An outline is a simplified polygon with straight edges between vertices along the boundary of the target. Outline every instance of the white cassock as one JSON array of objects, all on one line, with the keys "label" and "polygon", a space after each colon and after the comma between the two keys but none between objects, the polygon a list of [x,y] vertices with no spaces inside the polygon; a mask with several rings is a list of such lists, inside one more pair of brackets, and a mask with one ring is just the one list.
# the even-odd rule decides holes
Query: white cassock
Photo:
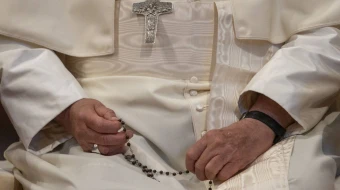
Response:
[{"label": "white cassock", "polygon": [[[0,9],[0,54],[1,82],[0,87],[1,101],[20,137],[22,142],[11,145],[4,156],[15,166],[14,176],[27,190],[56,189],[75,190],[145,190],[149,189],[180,190],[202,190],[208,187],[204,182],[200,182],[192,175],[170,177],[156,175],[157,181],[145,176],[142,171],[126,162],[122,155],[108,156],[83,152],[80,146],[63,129],[52,121],[60,112],[79,99],[87,97],[96,99],[115,111],[135,132],[135,136],[131,139],[132,147],[140,161],[154,169],[166,171],[185,170],[184,163],[186,150],[208,130],[225,127],[237,121],[241,114],[252,106],[259,92],[278,102],[297,122],[289,127],[286,138],[262,155],[249,167],[226,182],[214,184],[214,189],[254,189],[258,190],[275,189],[285,190],[316,189],[334,189],[340,170],[340,139],[340,118],[336,102],[339,96],[340,82],[340,32],[330,18],[338,18],[337,11],[332,15],[313,17],[312,13],[305,10],[306,17],[289,12],[293,8],[283,3],[281,8],[288,11],[280,20],[277,13],[268,13],[273,7],[265,0],[256,1],[268,10],[253,10],[256,4],[240,1],[184,1],[168,0],[174,4],[174,13],[160,16],[156,43],[152,45],[144,44],[144,16],[138,16],[130,11],[135,0],[109,1],[62,1],[46,3],[22,2],[18,0],[5,1]],[[339,2],[328,0],[324,6],[329,7],[339,7]],[[7,22],[5,13],[16,12]],[[254,16],[253,22],[245,21]],[[279,20],[288,22],[281,24]]]}]

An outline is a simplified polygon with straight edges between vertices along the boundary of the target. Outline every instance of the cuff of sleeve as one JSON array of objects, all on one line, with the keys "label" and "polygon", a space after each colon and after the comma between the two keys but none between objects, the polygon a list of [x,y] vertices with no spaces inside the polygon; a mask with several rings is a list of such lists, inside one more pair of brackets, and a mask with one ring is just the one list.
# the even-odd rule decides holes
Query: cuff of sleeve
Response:
[{"label": "cuff of sleeve", "polygon": [[[56,104],[56,111],[47,118],[44,118],[43,125],[44,127],[35,134],[32,139],[26,138],[23,143],[28,151],[34,154],[38,155],[47,153],[51,151],[59,145],[69,140],[72,136],[64,130],[64,128],[53,121],[52,120],[59,114],[64,110],[75,102],[79,100],[87,97],[85,93],[79,84],[74,78],[74,81],[66,85],[58,91],[62,94],[56,94],[57,99],[55,100]],[[65,97],[65,91],[69,95]]]},{"label": "cuff of sleeve", "polygon": [[54,122],[51,122],[48,124],[40,131],[34,136],[30,144],[29,143],[28,151],[36,155],[39,155],[47,153],[51,151],[59,145],[63,143],[72,138],[72,136],[65,131],[63,127]]},{"label": "cuff of sleeve", "polygon": [[[300,134],[305,132],[313,128],[318,121],[318,118],[314,121],[307,121],[301,117],[301,115],[305,114],[300,112],[304,112],[301,108],[298,112],[298,108],[290,105],[295,103],[293,101],[289,101],[289,98],[287,99],[284,94],[280,95],[280,92],[275,91],[274,89],[269,91],[264,88],[260,88],[265,84],[256,84],[256,82],[251,82],[245,89],[242,93],[239,99],[238,106],[241,113],[242,114],[246,112],[247,111],[249,111],[256,101],[259,95],[259,94],[263,94],[277,103],[290,114],[290,116],[298,123],[295,123],[288,127],[287,132],[288,135],[295,134]],[[320,114],[320,119],[324,113]],[[299,112],[302,114],[298,114]],[[257,86],[260,85],[262,86]]]}]

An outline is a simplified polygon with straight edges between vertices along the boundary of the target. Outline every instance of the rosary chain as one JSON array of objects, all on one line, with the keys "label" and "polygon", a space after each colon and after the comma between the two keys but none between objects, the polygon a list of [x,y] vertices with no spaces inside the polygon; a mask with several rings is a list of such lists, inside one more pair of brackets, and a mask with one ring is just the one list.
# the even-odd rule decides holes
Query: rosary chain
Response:
[{"label": "rosary chain", "polygon": [[[126,145],[127,145],[129,151],[126,152],[131,152],[131,154],[127,154],[127,153],[124,154],[124,158],[130,163],[135,166],[141,168],[141,169],[146,176],[156,180],[157,181],[158,181],[155,177],[155,175],[160,175],[173,176],[185,174],[189,174],[189,172],[188,170],[184,171],[173,172],[165,171],[161,171],[163,170],[158,171],[154,169],[152,169],[147,166],[143,164],[138,160],[133,152],[132,147],[131,149],[131,144],[130,140],[128,136],[126,136],[127,141]],[[123,131],[126,132],[126,126],[125,122],[121,119],[119,119],[120,124],[121,123]],[[209,180],[209,186],[208,190],[212,190],[213,181],[211,180]]]}]

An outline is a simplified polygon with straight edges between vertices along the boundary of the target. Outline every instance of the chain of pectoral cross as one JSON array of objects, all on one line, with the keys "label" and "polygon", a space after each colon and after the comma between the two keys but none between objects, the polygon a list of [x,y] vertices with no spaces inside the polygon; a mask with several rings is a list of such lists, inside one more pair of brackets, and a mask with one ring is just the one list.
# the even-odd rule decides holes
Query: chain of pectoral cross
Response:
[{"label": "chain of pectoral cross", "polygon": [[[135,166],[140,168],[146,176],[151,178],[159,182],[155,177],[158,175],[173,176],[189,174],[189,172],[188,170],[184,171],[170,172],[169,171],[157,170],[153,169],[148,166],[141,163],[136,157],[131,147],[131,143],[128,136],[126,136],[127,142],[126,144],[128,148],[128,150],[125,154],[124,152],[124,158],[130,163]],[[118,120],[121,122],[121,123],[123,131],[126,132],[126,126],[125,122],[121,119]],[[208,190],[212,190],[212,187],[213,183],[211,179],[209,182],[209,186]]]}]

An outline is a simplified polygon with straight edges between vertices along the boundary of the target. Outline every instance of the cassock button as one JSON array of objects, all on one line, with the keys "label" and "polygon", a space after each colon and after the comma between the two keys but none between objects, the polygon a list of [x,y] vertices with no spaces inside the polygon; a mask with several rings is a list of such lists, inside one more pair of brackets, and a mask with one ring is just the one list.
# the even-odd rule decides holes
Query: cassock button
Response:
[{"label": "cassock button", "polygon": [[202,112],[204,109],[205,108],[201,105],[197,105],[196,108],[196,109],[198,112]]},{"label": "cassock button", "polygon": [[198,78],[196,76],[192,76],[194,77],[191,77],[190,82],[193,83],[198,83]]},{"label": "cassock button", "polygon": [[199,93],[195,90],[190,90],[189,94],[192,96],[197,96],[198,94]]}]

